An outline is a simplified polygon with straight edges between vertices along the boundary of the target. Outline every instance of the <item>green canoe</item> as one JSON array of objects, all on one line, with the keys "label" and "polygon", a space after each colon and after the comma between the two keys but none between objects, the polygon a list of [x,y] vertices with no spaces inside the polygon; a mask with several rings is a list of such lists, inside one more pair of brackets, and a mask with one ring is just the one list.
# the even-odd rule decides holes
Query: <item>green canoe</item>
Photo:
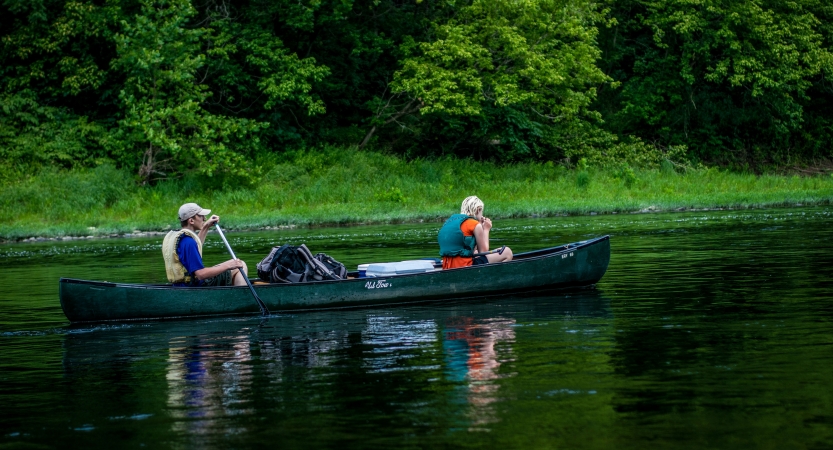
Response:
[{"label": "green canoe", "polygon": [[[287,284],[255,284],[255,290],[272,313],[316,309],[353,307],[468,298],[480,298],[493,295],[591,286],[598,282],[606,272],[610,258],[609,235],[598,238],[519,254],[510,262],[376,278],[357,278],[358,272],[349,273],[349,279]],[[174,287],[168,284],[127,284],[62,278],[59,283],[60,300],[64,313],[71,322],[93,322],[138,320],[260,313],[248,287]]]}]

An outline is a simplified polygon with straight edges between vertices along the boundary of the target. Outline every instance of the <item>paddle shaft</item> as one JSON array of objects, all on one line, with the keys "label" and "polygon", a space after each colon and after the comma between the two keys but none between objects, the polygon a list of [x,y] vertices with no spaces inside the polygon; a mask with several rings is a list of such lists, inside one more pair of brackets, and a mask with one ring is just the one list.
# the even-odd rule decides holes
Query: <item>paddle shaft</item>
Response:
[{"label": "paddle shaft", "polygon": [[[247,284],[259,307],[261,311],[262,315],[266,316],[270,314],[264,302],[260,299],[255,290],[251,282],[246,274],[242,272],[242,268],[238,269],[240,273],[243,277]],[[237,259],[231,247],[218,224],[215,224],[215,227],[230,254],[233,259]]]}]

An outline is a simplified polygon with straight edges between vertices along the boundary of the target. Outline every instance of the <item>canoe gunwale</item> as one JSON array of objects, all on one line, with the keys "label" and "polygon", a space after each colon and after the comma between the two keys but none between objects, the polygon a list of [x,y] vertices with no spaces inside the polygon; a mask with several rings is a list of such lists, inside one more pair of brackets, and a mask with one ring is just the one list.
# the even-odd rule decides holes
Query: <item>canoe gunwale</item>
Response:
[{"label": "canoe gunwale", "polygon": [[[606,235],[597,238],[516,254],[512,261],[498,263],[493,266],[501,265],[518,264],[558,256],[566,252],[574,251],[585,248],[605,240],[609,240],[610,236]],[[87,280],[61,277],[58,283],[82,284],[92,286],[131,288],[142,289],[166,289],[189,290],[229,290],[248,289],[247,286],[192,287],[188,286],[174,286],[166,284],[120,283],[116,282]],[[307,286],[337,283],[358,282],[365,282],[375,278],[353,278],[337,280],[326,280],[297,283],[275,283],[255,284],[257,288],[271,288],[281,286]],[[407,274],[392,275],[384,278],[396,278],[420,276],[428,276],[442,272],[470,270],[481,270],[487,267],[483,265],[472,266]]]}]

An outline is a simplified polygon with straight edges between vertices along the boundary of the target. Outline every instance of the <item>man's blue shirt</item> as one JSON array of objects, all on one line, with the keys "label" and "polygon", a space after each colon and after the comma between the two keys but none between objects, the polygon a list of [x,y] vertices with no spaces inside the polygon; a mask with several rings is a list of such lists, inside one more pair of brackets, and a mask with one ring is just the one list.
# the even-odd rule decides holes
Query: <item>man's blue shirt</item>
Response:
[{"label": "man's blue shirt", "polygon": [[[177,255],[188,273],[193,277],[195,272],[204,268],[202,260],[197,244],[192,237],[186,235],[181,237],[177,247]],[[187,286],[187,283],[176,283],[175,286]],[[203,285],[203,280],[199,280],[196,285]]]}]

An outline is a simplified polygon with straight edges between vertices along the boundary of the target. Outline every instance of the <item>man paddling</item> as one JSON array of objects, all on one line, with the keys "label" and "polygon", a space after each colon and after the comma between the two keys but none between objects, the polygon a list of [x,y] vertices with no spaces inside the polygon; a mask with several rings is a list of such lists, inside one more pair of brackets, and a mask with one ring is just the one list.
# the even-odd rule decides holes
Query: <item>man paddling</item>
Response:
[{"label": "man paddling", "polygon": [[168,280],[175,286],[246,286],[247,266],[243,261],[238,259],[232,259],[211,267],[204,267],[202,257],[202,248],[209,228],[220,221],[216,214],[206,219],[211,210],[204,209],[195,203],[186,203],[180,207],[178,214],[182,229],[167,233],[163,241],[162,250]]},{"label": "man paddling", "polygon": [[489,252],[489,236],[492,225],[491,219],[483,216],[484,204],[477,196],[469,196],[462,202],[460,214],[452,215],[444,224],[438,234],[438,239],[442,261],[442,268],[447,269],[477,265],[511,261],[513,257],[512,250],[506,246],[494,251]]}]

